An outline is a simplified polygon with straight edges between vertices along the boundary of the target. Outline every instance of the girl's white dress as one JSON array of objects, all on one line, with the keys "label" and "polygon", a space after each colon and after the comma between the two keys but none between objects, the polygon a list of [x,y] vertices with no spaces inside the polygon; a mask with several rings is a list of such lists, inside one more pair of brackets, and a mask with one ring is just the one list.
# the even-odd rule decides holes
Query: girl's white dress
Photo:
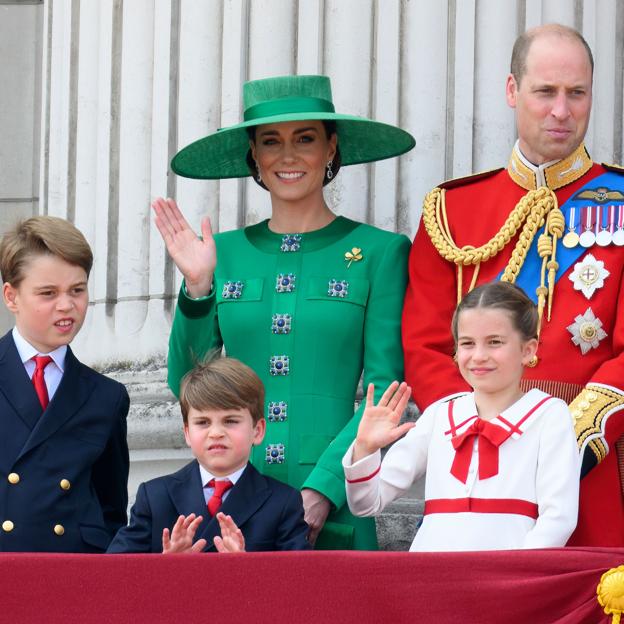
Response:
[{"label": "girl's white dress", "polygon": [[559,547],[565,545],[577,523],[580,460],[570,412],[564,402],[534,388],[501,414],[487,423],[478,417],[473,393],[462,394],[436,402],[426,409],[413,429],[391,447],[382,463],[380,451],[352,463],[352,445],[343,458],[348,504],[355,516],[378,515],[388,503],[401,496],[426,472],[425,511],[423,522],[410,548],[414,551],[456,551]]}]

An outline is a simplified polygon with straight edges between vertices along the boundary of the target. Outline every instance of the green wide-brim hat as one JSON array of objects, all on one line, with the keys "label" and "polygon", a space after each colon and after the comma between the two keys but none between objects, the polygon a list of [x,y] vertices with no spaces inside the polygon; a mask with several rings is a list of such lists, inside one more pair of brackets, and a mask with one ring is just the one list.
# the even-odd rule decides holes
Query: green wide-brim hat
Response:
[{"label": "green wide-brim hat", "polygon": [[397,127],[364,118],[336,113],[332,100],[330,80],[327,76],[313,75],[276,77],[248,82],[243,85],[244,121],[236,125],[220,129],[215,133],[192,143],[178,152],[171,161],[171,169],[179,175],[190,178],[205,179],[238,178],[252,175],[245,160],[249,145],[248,128],[259,125],[302,120],[327,120],[336,122],[338,141],[342,166],[375,161],[397,156],[414,148],[415,140],[409,133]]}]

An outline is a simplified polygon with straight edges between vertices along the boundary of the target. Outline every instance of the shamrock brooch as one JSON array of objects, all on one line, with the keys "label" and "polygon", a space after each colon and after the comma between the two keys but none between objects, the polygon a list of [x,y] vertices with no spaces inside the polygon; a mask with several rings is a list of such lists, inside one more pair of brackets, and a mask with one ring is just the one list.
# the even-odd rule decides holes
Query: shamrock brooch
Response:
[{"label": "shamrock brooch", "polygon": [[346,262],[348,262],[347,267],[348,268],[350,267],[352,262],[357,262],[363,259],[362,250],[356,247],[352,247],[351,251],[347,251],[344,256]]}]

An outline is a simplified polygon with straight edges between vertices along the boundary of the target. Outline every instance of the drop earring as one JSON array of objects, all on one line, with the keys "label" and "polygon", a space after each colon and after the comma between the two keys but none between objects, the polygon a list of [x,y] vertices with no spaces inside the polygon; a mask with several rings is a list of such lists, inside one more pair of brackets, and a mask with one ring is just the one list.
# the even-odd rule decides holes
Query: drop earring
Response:
[{"label": "drop earring", "polygon": [[328,180],[332,179],[334,175],[332,168],[333,164],[333,160],[329,160],[327,163],[326,167],[327,169],[326,176]]},{"label": "drop earring", "polygon": [[256,161],[256,171],[257,169],[256,181],[259,183],[263,182],[262,181],[262,179],[259,167]]}]

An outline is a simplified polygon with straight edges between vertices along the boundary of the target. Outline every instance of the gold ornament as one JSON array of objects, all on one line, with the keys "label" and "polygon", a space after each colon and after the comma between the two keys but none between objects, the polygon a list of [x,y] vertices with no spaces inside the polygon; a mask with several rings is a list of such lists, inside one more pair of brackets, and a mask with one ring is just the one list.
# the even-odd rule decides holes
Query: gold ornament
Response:
[{"label": "gold ornament", "polygon": [[612,615],[612,624],[620,624],[620,618],[623,611],[624,613],[624,565],[621,565],[616,568],[612,568],[603,574],[596,590],[598,603],[603,607],[605,614]]},{"label": "gold ornament", "polygon": [[473,265],[474,269],[468,292],[474,288],[477,280],[480,264],[494,257],[520,232],[518,240],[500,281],[515,282],[531,245],[539,229],[546,224],[543,238],[538,239],[542,266],[540,283],[536,290],[538,297],[539,326],[548,301],[548,318],[552,307],[557,266],[556,253],[557,240],[562,237],[565,227],[565,220],[559,208],[556,196],[548,187],[542,187],[530,191],[522,197],[498,232],[485,244],[477,248],[468,245],[460,248],[454,242],[448,222],[445,201],[445,190],[436,186],[424,199],[422,221],[431,240],[440,255],[446,260],[455,264],[457,268],[457,304],[461,301],[463,294],[463,267]]},{"label": "gold ornament", "polygon": [[362,250],[354,246],[351,250],[345,253],[345,261],[349,261],[348,262],[347,268],[349,268],[352,262],[357,262],[363,259]]}]

